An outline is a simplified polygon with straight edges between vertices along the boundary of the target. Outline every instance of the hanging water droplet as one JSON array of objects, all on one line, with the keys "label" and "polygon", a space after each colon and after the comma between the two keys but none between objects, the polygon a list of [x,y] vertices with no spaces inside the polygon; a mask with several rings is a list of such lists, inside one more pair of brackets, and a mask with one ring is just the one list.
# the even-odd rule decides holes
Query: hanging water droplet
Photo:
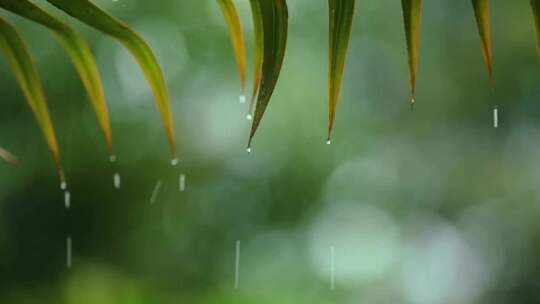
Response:
[{"label": "hanging water droplet", "polygon": [[114,185],[115,189],[120,189],[121,185],[121,178],[119,173],[115,173],[113,177]]},{"label": "hanging water droplet", "polygon": [[171,166],[175,166],[178,165],[179,161],[179,159],[177,158],[175,158],[171,160]]},{"label": "hanging water droplet", "polygon": [[252,152],[252,148],[250,147],[248,147],[247,150],[248,153],[251,153]]},{"label": "hanging water droplet", "polygon": [[251,114],[247,114],[246,117],[247,120],[250,121],[254,118],[253,117]]},{"label": "hanging water droplet", "polygon": [[331,145],[332,143],[331,139],[328,139],[326,142],[327,145]]},{"label": "hanging water droplet", "polygon": [[70,192],[69,191],[65,191],[64,194],[64,198],[65,208],[68,209],[70,208],[71,200]]},{"label": "hanging water droplet", "polygon": [[498,128],[498,109],[496,106],[493,110],[493,122],[494,128]]},{"label": "hanging water droplet", "polygon": [[179,190],[180,192],[184,192],[185,191],[186,181],[186,176],[184,174],[180,174],[179,177]]},{"label": "hanging water droplet", "polygon": [[113,154],[112,153],[109,157],[109,161],[112,163],[115,163],[117,159],[115,155]]},{"label": "hanging water droplet", "polygon": [[239,101],[242,105],[243,104],[246,102],[246,98],[245,95],[240,95],[239,97]]}]

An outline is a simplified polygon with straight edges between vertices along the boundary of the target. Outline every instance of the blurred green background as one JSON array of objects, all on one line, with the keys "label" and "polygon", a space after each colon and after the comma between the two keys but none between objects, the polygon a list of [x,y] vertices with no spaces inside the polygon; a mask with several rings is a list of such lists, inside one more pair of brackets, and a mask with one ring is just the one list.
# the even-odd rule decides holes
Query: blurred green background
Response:
[{"label": "blurred green background", "polygon": [[[470,0],[425,1],[416,109],[409,110],[407,62],[400,1],[359,0],[333,145],[325,145],[327,110],[327,3],[323,0],[290,0],[290,29],[287,53],[280,81],[250,154],[245,153],[249,124],[245,117],[248,105],[239,103],[239,82],[227,29],[216,1],[172,0],[100,0],[95,2],[133,26],[152,45],[165,71],[173,103],[180,154],[180,165],[171,168],[165,133],[150,92],[136,63],[118,43],[70,19],[43,1],[35,1],[81,31],[89,39],[101,69],[110,108],[118,163],[109,164],[105,144],[84,90],[66,54],[46,29],[3,11],[0,15],[15,23],[30,46],[43,78],[58,135],[72,199],[70,209],[66,211],[50,154],[5,59],[0,60],[0,145],[18,155],[21,161],[17,167],[0,161],[0,303],[371,303],[540,303],[540,67],[536,53],[533,20],[528,1],[491,1],[494,39],[495,87],[488,82]],[[251,50],[251,19],[248,0],[237,0]],[[234,289],[236,241],[241,241],[239,288]],[[72,268],[66,268],[66,236],[72,236]],[[499,105],[499,129],[493,129],[492,106]],[[113,173],[121,174],[121,190],[113,187]],[[177,189],[181,173],[187,178],[185,192]],[[163,185],[152,203],[151,198],[157,182]]]}]

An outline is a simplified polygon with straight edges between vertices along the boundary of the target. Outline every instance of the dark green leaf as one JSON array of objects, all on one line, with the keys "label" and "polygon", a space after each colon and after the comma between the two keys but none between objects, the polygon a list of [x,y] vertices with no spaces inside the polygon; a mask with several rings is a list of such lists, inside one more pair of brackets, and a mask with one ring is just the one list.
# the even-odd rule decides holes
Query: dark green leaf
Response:
[{"label": "dark green leaf", "polygon": [[415,100],[416,80],[418,59],[420,36],[420,26],[422,10],[422,0],[402,0],[402,6],[404,19],[406,38],[409,60],[410,85],[411,103],[414,104]]},{"label": "dark green leaf", "polygon": [[253,7],[258,8],[262,17],[263,47],[263,52],[262,75],[260,85],[248,146],[250,147],[254,136],[262,119],[277,83],[280,73],[285,54],[288,30],[288,8],[285,0],[250,0]]}]

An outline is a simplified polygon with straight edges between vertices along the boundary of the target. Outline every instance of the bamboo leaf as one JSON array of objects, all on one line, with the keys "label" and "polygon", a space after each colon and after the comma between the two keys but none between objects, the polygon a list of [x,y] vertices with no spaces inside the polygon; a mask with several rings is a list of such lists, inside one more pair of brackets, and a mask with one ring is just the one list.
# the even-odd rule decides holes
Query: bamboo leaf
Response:
[{"label": "bamboo leaf", "polygon": [[492,64],[493,60],[492,49],[492,43],[491,32],[490,17],[488,0],[472,0],[474,11],[479,33],[482,41],[482,49],[484,60],[487,66],[489,78],[492,80],[493,69]]},{"label": "bamboo leaf", "polygon": [[535,24],[536,33],[537,39],[537,50],[539,58],[540,58],[540,0],[530,0],[531,5],[533,13]]},{"label": "bamboo leaf", "polygon": [[252,115],[254,112],[256,101],[258,91],[262,76],[262,70],[264,50],[264,44],[263,23],[260,4],[258,1],[251,1],[251,9],[253,18],[254,38],[254,75],[252,92],[249,109],[249,115]]},{"label": "bamboo leaf", "polygon": [[168,139],[173,156],[176,156],[176,147],[174,131],[174,125],[166,83],[160,66],[153,52],[146,42],[136,33],[120,20],[110,15],[88,0],[46,0],[50,3],[82,22],[114,38],[124,45],[131,53],[140,65],[149,83],[152,90],[165,127],[167,131]]},{"label": "bamboo leaf", "polygon": [[422,8],[422,0],[402,0],[402,6],[404,19],[406,38],[409,60],[410,86],[411,102],[413,105],[415,101],[416,79],[419,49],[420,35],[420,28]]},{"label": "bamboo leaf", "polygon": [[247,59],[244,35],[243,32],[239,15],[235,5],[232,0],[218,0],[221,9],[225,17],[228,28],[231,35],[232,44],[234,49],[239,72],[240,83],[241,85],[242,94],[244,94],[245,89],[246,73]]},{"label": "bamboo leaf", "polygon": [[2,159],[7,162],[12,164],[15,165],[18,163],[18,160],[16,156],[10,152],[5,149],[1,147],[0,148],[0,159]]},{"label": "bamboo leaf", "polygon": [[53,156],[60,179],[64,183],[64,176],[61,164],[60,155],[56,137],[52,121],[49,112],[41,81],[36,67],[24,42],[14,27],[0,17],[0,48],[5,55],[26,98],[31,109],[35,116],[39,126],[43,133],[49,148]]},{"label": "bamboo leaf", "polygon": [[328,141],[330,141],[340,96],[345,63],[347,55],[352,27],[352,23],[354,15],[355,0],[329,0],[329,27],[330,31],[329,70],[329,112],[328,135]]},{"label": "bamboo leaf", "polygon": [[35,5],[27,0],[0,0],[0,7],[38,23],[50,29],[55,35],[66,50],[72,61],[89,95],[91,103],[97,116],[98,121],[104,135],[110,153],[113,154],[112,139],[112,135],[108,110],[101,79],[97,65],[88,45],[82,36],[69,27]]},{"label": "bamboo leaf", "polygon": [[263,44],[263,53],[262,74],[252,126],[250,134],[248,147],[250,147],[254,136],[259,126],[277,83],[281,70],[285,54],[288,30],[288,8],[285,0],[250,0],[253,7],[259,10],[262,20]]}]

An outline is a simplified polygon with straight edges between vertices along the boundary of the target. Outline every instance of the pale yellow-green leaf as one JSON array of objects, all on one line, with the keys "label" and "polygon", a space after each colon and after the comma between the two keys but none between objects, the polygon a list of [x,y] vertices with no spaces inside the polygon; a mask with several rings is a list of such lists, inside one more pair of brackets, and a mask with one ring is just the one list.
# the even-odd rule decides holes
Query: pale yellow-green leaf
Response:
[{"label": "pale yellow-green leaf", "polygon": [[34,21],[50,29],[55,35],[66,50],[72,61],[89,95],[91,103],[97,116],[99,124],[104,134],[105,139],[111,154],[113,153],[112,136],[108,109],[97,65],[88,45],[82,36],[73,30],[68,26],[27,0],[0,0],[0,7],[1,7],[21,16]]},{"label": "pale yellow-green leaf", "polygon": [[493,59],[492,44],[491,31],[490,18],[489,5],[488,0],[472,0],[474,11],[479,33],[481,38],[482,44],[482,51],[485,62],[487,66],[489,78],[492,80],[493,74]]},{"label": "pale yellow-green leaf", "polygon": [[123,22],[104,11],[89,0],[47,0],[47,1],[84,23],[114,38],[124,45],[129,50],[141,67],[149,83],[155,97],[156,102],[166,129],[173,157],[176,157],[176,144],[173,117],[172,115],[168,91],[163,73],[154,53],[144,39],[132,30]]},{"label": "pale yellow-green leaf", "polygon": [[246,93],[245,92],[246,70],[247,64],[247,59],[244,35],[243,32],[239,15],[235,5],[232,0],[217,0],[219,4],[224,16],[230,33],[233,46],[238,67],[242,94]]},{"label": "pale yellow-green leaf", "polygon": [[49,112],[41,81],[36,67],[24,42],[14,27],[0,17],[0,49],[6,57],[10,66],[12,69],[26,99],[43,133],[48,146],[53,156],[59,176],[62,182],[64,181],[64,176],[61,164],[60,155],[56,137],[52,121]]}]

